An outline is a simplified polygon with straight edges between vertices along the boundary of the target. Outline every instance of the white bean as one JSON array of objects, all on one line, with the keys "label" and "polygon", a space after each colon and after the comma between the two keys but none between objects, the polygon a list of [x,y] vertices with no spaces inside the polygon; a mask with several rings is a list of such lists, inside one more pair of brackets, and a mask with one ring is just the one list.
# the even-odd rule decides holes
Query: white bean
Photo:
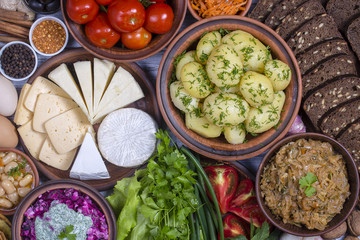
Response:
[{"label": "white bean", "polygon": [[4,167],[0,167],[0,174],[3,173],[4,173]]},{"label": "white bean", "polygon": [[0,154],[0,158],[2,158],[6,156],[6,153],[5,152],[1,152]]},{"label": "white bean", "polygon": [[11,169],[16,167],[19,165],[14,161],[12,161],[7,164],[6,165],[4,169],[5,174],[6,173],[10,172]]},{"label": "white bean", "polygon": [[5,194],[5,190],[1,187],[0,188],[0,197],[4,195]]},{"label": "white bean", "polygon": [[1,180],[3,181],[8,179],[9,176],[7,174],[3,173],[1,176]]},{"label": "white bean", "polygon": [[0,208],[3,208],[10,209],[13,205],[10,201],[4,198],[0,198]]},{"label": "white bean", "polygon": [[8,195],[7,196],[10,201],[15,205],[17,205],[19,202],[19,196],[17,192],[13,192],[15,193],[12,193]]},{"label": "white bean", "polygon": [[9,152],[3,159],[3,164],[6,165],[10,162],[16,159],[17,156],[16,153],[12,152]]},{"label": "white bean", "polygon": [[13,183],[15,187],[18,187],[19,186],[19,182],[18,181],[14,181]]},{"label": "white bean", "polygon": [[23,187],[31,183],[33,178],[34,177],[30,174],[29,174],[27,175],[23,178],[23,179],[19,181],[19,185],[22,187]]},{"label": "white bean", "polygon": [[10,194],[16,191],[16,189],[12,182],[9,180],[6,180],[2,181],[1,185],[4,189],[7,194]]},{"label": "white bean", "polygon": [[10,176],[9,178],[8,176],[8,180],[12,182],[13,184],[14,182],[14,177]]},{"label": "white bean", "polygon": [[20,197],[25,197],[31,190],[31,188],[25,187],[23,188],[18,188],[18,193]]}]

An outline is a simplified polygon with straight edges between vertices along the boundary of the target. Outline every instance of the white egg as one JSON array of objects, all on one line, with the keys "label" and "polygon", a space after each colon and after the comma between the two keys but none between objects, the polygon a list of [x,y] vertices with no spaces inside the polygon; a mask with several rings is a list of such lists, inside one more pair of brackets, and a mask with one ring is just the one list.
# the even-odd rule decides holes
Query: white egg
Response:
[{"label": "white egg", "polygon": [[15,111],[17,106],[18,96],[17,92],[12,82],[0,74],[0,115],[7,116],[11,116]]}]

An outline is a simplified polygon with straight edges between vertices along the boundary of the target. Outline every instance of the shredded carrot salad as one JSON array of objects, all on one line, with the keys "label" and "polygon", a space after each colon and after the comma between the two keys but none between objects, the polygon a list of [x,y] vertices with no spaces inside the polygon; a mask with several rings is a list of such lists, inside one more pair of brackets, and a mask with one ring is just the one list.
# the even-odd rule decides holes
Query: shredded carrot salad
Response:
[{"label": "shredded carrot salad", "polygon": [[234,15],[241,11],[245,10],[245,6],[247,2],[247,0],[191,0],[191,4],[193,9],[197,11],[200,16],[200,17],[205,18],[220,15]]}]

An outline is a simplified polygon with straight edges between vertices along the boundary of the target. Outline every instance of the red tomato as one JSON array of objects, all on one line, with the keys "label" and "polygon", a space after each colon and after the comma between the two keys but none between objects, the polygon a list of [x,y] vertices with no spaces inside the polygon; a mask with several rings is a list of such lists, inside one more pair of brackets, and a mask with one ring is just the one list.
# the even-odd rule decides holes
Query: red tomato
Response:
[{"label": "red tomato", "polygon": [[88,38],[91,42],[97,46],[106,48],[110,48],[114,46],[119,40],[120,38],[120,34],[114,30],[110,24],[110,23],[105,12],[100,12],[94,20],[90,22],[85,25],[85,33]]},{"label": "red tomato", "polygon": [[69,18],[73,21],[80,24],[84,24],[91,21],[97,16],[99,9],[99,5],[93,0],[68,0],[66,6],[66,8]]},{"label": "red tomato", "polygon": [[143,26],[145,19],[145,9],[141,3],[137,0],[116,0],[111,3],[108,7],[107,13],[111,24],[117,31],[124,33],[128,32],[132,32],[138,29]]},{"label": "red tomato", "polygon": [[146,10],[146,16],[144,26],[147,30],[153,33],[160,34],[162,34],[168,32],[171,28],[173,24],[174,14],[172,9],[169,5],[165,3],[160,2],[150,5]]},{"label": "red tomato", "polygon": [[96,2],[100,5],[104,5],[104,6],[108,5],[113,1],[111,0],[96,0]]},{"label": "red tomato", "polygon": [[151,33],[142,27],[137,30],[133,32],[127,33],[122,33],[121,36],[122,44],[123,42],[124,46],[130,49],[141,49],[148,45],[151,40],[152,36]]}]

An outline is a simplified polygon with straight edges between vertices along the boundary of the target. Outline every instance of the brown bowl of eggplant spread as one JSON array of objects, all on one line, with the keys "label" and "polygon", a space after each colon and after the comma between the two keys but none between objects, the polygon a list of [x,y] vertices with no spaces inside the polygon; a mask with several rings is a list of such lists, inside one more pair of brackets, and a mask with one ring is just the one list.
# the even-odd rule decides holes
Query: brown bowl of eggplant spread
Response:
[{"label": "brown bowl of eggplant spread", "polygon": [[265,156],[258,170],[256,178],[256,188],[257,198],[261,208],[267,217],[275,226],[288,233],[301,236],[317,236],[330,231],[344,222],[356,205],[359,192],[359,178],[355,164],[351,156],[343,146],[333,139],[321,134],[313,133],[302,133],[285,138],[272,147]]}]

